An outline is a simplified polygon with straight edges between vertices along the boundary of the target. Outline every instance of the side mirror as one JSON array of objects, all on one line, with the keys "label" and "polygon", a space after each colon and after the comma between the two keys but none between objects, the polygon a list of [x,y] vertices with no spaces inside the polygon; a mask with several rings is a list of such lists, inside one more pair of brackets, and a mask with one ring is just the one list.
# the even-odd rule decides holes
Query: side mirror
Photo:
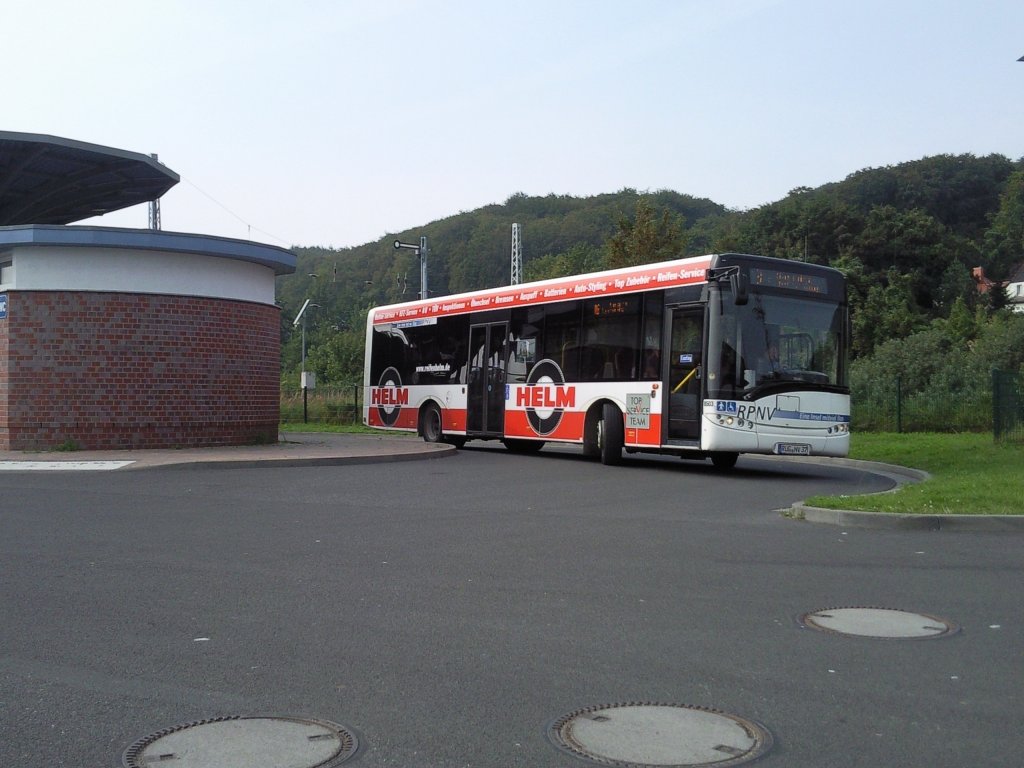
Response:
[{"label": "side mirror", "polygon": [[748,294],[749,280],[747,275],[739,270],[737,270],[729,275],[729,281],[734,299],[735,305],[746,305],[748,302]]}]

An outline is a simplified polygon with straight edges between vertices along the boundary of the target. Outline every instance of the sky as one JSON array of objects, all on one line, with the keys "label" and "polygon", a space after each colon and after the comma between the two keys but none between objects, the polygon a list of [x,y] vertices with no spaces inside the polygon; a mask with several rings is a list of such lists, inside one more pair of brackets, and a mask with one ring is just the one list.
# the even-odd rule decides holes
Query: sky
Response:
[{"label": "sky", "polygon": [[[618,191],[671,189],[743,211],[783,198],[792,189],[838,181],[859,170],[944,154],[1024,156],[1024,6],[1020,0],[542,0],[278,0],[4,0],[0,10],[5,75],[0,130],[45,134],[158,156],[182,181],[161,199],[162,228],[293,246],[349,248],[521,194],[588,196]],[[81,223],[146,228],[149,209],[144,204]]]}]

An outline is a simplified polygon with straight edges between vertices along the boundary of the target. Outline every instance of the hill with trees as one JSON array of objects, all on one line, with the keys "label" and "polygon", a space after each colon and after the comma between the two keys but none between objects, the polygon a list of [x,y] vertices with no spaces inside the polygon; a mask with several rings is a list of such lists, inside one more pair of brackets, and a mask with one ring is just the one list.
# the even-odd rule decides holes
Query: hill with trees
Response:
[{"label": "hill with trees", "polygon": [[[849,278],[856,376],[881,365],[890,366],[903,354],[893,345],[923,331],[933,333],[920,349],[934,350],[939,330],[949,348],[967,350],[986,334],[1005,300],[1001,290],[979,295],[971,270],[980,266],[991,279],[1003,281],[1024,258],[1024,159],[1013,161],[1000,155],[941,155],[892,166],[865,169],[818,188],[795,188],[784,199],[747,211],[732,210],[709,200],[667,190],[644,192],[631,189],[591,197],[511,195],[505,202],[461,213],[354,248],[297,247],[297,273],[279,279],[277,295],[282,308],[282,382],[296,387],[301,354],[299,334],[291,322],[305,298],[318,306],[307,319],[307,365],[324,385],[360,382],[366,310],[373,305],[413,299],[419,296],[419,268],[413,251],[393,249],[394,239],[412,242],[428,237],[429,293],[437,296],[507,284],[512,222],[522,225],[526,279],[535,279],[712,252],[738,251],[827,264],[842,270]],[[986,352],[985,363],[1017,368],[1024,360],[1020,347],[1000,353]],[[999,319],[999,339],[1015,338],[1017,318]]]}]

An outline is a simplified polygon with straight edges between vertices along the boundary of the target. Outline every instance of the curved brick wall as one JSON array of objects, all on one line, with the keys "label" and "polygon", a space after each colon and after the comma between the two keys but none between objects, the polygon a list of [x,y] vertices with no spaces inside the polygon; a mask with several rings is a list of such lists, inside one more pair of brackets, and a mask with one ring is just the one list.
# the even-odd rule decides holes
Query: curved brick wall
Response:
[{"label": "curved brick wall", "polygon": [[277,442],[279,415],[280,309],[258,302],[185,296],[57,290],[8,290],[8,320],[0,324],[0,449],[48,449],[72,444],[84,449],[152,448]]}]

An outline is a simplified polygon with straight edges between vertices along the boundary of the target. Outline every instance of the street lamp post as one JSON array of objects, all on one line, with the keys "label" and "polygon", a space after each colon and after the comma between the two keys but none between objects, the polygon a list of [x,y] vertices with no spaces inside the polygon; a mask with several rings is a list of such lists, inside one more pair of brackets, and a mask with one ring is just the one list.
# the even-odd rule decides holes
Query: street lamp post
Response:
[{"label": "street lamp post", "polygon": [[301,318],[302,325],[301,330],[302,335],[301,340],[301,368],[300,381],[303,394],[303,419],[304,423],[308,423],[308,388],[315,388],[315,378],[312,374],[308,374],[305,369],[306,359],[306,326],[307,310],[311,310],[320,306],[307,299],[302,306],[293,323],[293,327],[297,326]]}]

